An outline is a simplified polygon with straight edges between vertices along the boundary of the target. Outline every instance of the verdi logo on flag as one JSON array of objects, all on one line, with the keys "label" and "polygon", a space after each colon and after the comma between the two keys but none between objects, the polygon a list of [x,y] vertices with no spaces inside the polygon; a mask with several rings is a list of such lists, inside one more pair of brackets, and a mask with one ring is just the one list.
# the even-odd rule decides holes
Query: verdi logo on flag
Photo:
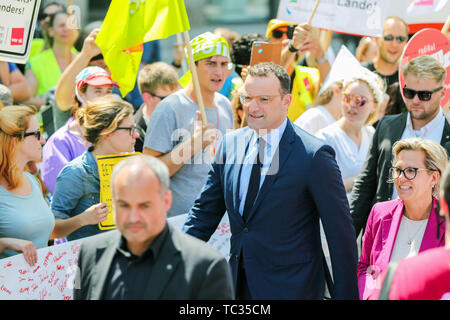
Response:
[{"label": "verdi logo on flag", "polygon": [[112,0],[106,16],[96,40],[96,44],[98,45],[111,72],[112,79],[120,84],[120,90],[123,96],[133,89],[135,84],[137,74],[142,55],[142,44],[149,41],[166,38],[174,34],[185,31],[190,29],[189,22],[184,3],[184,0]]}]

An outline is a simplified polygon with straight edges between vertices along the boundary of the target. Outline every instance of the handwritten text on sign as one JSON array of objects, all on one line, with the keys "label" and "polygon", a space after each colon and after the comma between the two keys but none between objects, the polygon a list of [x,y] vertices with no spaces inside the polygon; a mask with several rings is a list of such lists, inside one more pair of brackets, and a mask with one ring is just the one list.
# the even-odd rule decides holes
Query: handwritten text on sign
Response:
[{"label": "handwritten text on sign", "polygon": [[[80,239],[62,244],[48,247],[37,250],[38,254],[38,260],[35,266],[31,267],[25,260],[22,254],[0,260],[0,300],[73,300],[73,288],[80,284],[76,278],[78,255],[82,242],[86,239]],[[226,214],[219,224],[216,231],[208,242],[211,246],[220,252],[228,259],[229,254],[231,234],[228,217]],[[188,214],[184,215],[168,218],[168,222],[180,232]]]},{"label": "handwritten text on sign", "polygon": [[81,246],[82,239],[63,244],[44,248],[38,250],[38,259],[36,264],[32,267],[25,262],[23,255],[18,255],[0,260],[0,299],[44,300],[71,300],[73,291],[74,278],[76,274],[77,256]]}]

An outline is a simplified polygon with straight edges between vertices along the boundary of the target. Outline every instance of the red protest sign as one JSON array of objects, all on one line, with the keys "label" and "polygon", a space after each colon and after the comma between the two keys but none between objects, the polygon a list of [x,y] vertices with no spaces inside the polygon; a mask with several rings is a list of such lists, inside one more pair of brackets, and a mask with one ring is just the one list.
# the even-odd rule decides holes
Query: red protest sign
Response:
[{"label": "red protest sign", "polygon": [[436,29],[423,29],[415,34],[409,41],[404,50],[401,60],[399,71],[399,83],[401,88],[404,88],[405,82],[402,70],[405,65],[412,59],[422,55],[428,55],[438,59],[445,68],[447,72],[447,76],[444,85],[446,89],[445,97],[441,101],[441,107],[449,106],[450,102],[450,47],[450,41],[446,36]]}]

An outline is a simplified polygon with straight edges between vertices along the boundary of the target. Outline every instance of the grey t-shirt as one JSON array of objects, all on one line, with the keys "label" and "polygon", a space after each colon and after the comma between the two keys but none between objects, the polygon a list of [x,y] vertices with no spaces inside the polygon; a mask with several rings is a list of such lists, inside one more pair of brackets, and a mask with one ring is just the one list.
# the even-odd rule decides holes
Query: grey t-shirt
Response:
[{"label": "grey t-shirt", "polygon": [[[171,95],[159,103],[152,114],[146,132],[144,143],[144,147],[158,151],[164,154],[171,152],[178,144],[190,138],[193,132],[197,118],[196,111],[200,109],[197,104],[185,94],[183,89]],[[170,186],[173,196],[172,206],[168,213],[168,217],[174,216],[186,213],[189,211],[204,185],[211,165],[210,153],[208,149],[196,153],[191,159],[191,161],[182,166],[170,179]],[[216,108],[205,108],[208,123],[214,124],[215,128],[219,130],[215,146],[219,144],[223,136],[228,130],[233,129],[233,115],[230,101],[223,95],[215,93],[215,102]],[[172,161],[176,161],[175,157]]]}]

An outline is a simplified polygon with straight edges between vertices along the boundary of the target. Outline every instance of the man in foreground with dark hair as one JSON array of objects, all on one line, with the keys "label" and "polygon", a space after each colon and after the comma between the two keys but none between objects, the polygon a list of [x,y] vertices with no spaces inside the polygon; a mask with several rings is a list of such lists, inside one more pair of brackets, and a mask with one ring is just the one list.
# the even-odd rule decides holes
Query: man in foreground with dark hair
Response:
[{"label": "man in foreground with dark hair", "polygon": [[204,188],[192,207],[184,227],[185,232],[206,241],[211,238],[226,210],[229,216],[232,237],[230,261],[236,294],[239,299],[323,299],[327,268],[321,244],[319,218],[322,222],[329,245],[334,284],[327,283],[332,297],[339,299],[358,299],[356,274],[357,252],[355,237],[344,187],[333,149],[294,125],[287,118],[287,113],[292,97],[290,93],[290,78],[284,67],[271,63],[261,63],[249,68],[240,96],[249,126],[227,134],[218,149]]}]

